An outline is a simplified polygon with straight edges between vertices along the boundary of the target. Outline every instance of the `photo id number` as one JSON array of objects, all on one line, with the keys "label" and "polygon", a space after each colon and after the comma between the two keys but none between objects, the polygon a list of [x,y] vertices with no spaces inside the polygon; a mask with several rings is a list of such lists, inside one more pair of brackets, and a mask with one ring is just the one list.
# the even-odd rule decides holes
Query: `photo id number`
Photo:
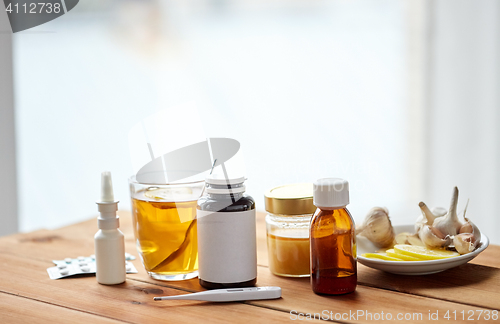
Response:
[{"label": "photo id number", "polygon": [[30,3],[26,3],[19,5],[18,3],[14,4],[10,3],[6,8],[6,11],[11,14],[14,13],[16,14],[21,13],[37,14],[44,13],[48,14],[53,13],[57,14],[61,12],[62,8],[60,3],[53,3],[35,2]]}]

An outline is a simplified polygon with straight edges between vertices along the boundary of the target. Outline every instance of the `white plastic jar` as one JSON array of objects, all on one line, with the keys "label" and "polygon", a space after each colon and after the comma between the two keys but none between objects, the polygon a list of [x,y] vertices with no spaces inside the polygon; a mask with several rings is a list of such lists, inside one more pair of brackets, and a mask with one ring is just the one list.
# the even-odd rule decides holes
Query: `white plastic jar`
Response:
[{"label": "white plastic jar", "polygon": [[214,174],[206,178],[206,189],[207,195],[199,198],[197,210],[198,233],[199,281],[201,286],[207,289],[237,288],[254,286],[257,279],[256,224],[255,202],[251,196],[245,194],[244,178],[227,179],[222,176]]},{"label": "white plastic jar", "polygon": [[285,185],[268,190],[265,195],[265,206],[268,213],[266,217],[267,241],[269,261],[269,267],[272,273],[276,275],[290,277],[308,277],[310,274],[310,258],[309,231],[311,218],[316,208],[313,204],[313,188],[312,183],[299,183],[297,184]]}]

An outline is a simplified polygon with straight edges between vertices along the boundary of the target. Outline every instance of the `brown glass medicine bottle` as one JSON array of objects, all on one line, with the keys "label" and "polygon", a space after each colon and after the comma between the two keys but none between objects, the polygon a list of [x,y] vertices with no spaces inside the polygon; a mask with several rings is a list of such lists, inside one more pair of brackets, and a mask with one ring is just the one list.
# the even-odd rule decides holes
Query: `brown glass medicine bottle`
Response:
[{"label": "brown glass medicine bottle", "polygon": [[311,221],[310,232],[311,264],[311,283],[314,293],[333,295],[350,293],[355,290],[357,283],[357,268],[356,259],[355,228],[353,220],[346,207],[349,202],[349,195],[348,182],[342,179],[334,178],[327,178],[316,181],[313,186],[314,194],[314,205],[318,208]]}]

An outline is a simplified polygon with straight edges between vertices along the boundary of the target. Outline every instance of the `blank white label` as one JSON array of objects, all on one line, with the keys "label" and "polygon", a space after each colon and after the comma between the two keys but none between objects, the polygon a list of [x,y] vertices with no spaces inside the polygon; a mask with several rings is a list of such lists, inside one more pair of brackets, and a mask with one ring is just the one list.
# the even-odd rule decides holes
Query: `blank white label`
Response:
[{"label": "blank white label", "polygon": [[214,212],[197,210],[198,226],[199,275],[199,277],[205,281],[217,283],[231,283],[248,281],[257,277],[256,232],[255,210],[251,210],[242,212]]}]

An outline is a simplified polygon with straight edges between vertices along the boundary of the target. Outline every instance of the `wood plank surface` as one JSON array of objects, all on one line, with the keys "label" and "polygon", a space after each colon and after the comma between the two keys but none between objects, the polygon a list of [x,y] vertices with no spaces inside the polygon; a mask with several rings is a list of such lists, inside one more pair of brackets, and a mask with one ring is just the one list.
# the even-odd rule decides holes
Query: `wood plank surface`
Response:
[{"label": "wood plank surface", "polygon": [[21,323],[23,324],[28,323],[46,323],[50,324],[59,323],[78,323],[86,324],[99,322],[100,323],[107,323],[111,324],[124,323],[121,321],[71,309],[60,306],[42,302],[35,300],[21,297],[4,293],[0,293],[0,317],[3,323],[8,323],[12,324]]},{"label": "wood plank surface", "polygon": [[[428,310],[437,311],[442,314],[449,310],[466,311],[473,309],[485,309],[477,305],[473,307],[459,303],[446,301],[442,301],[417,295],[358,285],[355,293],[338,296],[319,296],[312,292],[308,278],[285,278],[272,275],[267,268],[259,266],[257,286],[278,286],[282,288],[283,298],[278,300],[249,301],[248,304],[263,306],[274,309],[285,311],[295,310],[304,313],[320,313],[325,310],[337,313],[364,311],[366,313],[394,312],[399,313],[416,313],[424,310],[427,315]],[[195,280],[172,282],[162,282],[161,285],[192,291],[203,290]],[[150,282],[154,280],[140,275],[137,280]],[[422,320],[407,320],[405,323],[416,323]],[[356,322],[370,322],[361,320]],[[353,322],[348,320],[344,322]]]},{"label": "wood plank surface", "polygon": [[128,279],[124,284],[108,286],[98,284],[94,276],[53,280],[49,279],[45,270],[46,262],[8,254],[1,254],[4,264],[0,281],[0,292],[5,292],[80,311],[133,323],[181,322],[188,323],[216,323],[223,322],[230,315],[242,321],[257,320],[279,322],[289,321],[289,313],[279,312],[264,308],[256,307],[242,303],[226,303],[214,304],[196,301],[153,301],[154,296],[174,295],[186,293],[183,291],[158,285],[158,281],[149,283]]},{"label": "wood plank surface", "polygon": [[500,268],[500,246],[496,245],[491,245],[490,243],[490,245],[486,250],[482,252],[475,258],[471,261],[468,263],[483,265],[491,267]]},{"label": "wood plank surface", "polygon": [[[18,234],[0,238],[0,253],[6,261],[5,273],[0,279],[0,291],[23,296],[95,316],[103,316],[129,322],[174,321],[222,321],[237,318],[241,321],[255,320],[290,321],[290,310],[304,313],[321,314],[325,311],[340,314],[360,311],[373,314],[388,313],[422,313],[423,319],[415,318],[404,323],[423,322],[430,311],[443,315],[446,311],[457,312],[481,309],[500,309],[500,246],[490,246],[471,263],[433,275],[411,277],[391,274],[369,268],[358,263],[358,278],[359,284],[355,293],[342,296],[318,296],[311,291],[308,278],[299,279],[278,277],[271,274],[268,267],[264,214],[258,213],[257,223],[258,261],[258,286],[271,285],[283,287],[283,298],[278,300],[256,301],[241,303],[218,304],[186,301],[153,302],[151,297],[159,295],[170,295],[203,290],[199,285],[197,279],[174,282],[157,281],[148,276],[139,260],[134,261],[139,274],[128,274],[126,284],[116,286],[104,286],[97,284],[94,277],[53,280],[48,279],[45,269],[52,266],[51,260],[68,257],[87,256],[93,253],[93,236],[97,230],[96,219],[51,231],[44,230],[23,234]],[[121,212],[121,228],[125,235],[126,251],[138,257],[133,236],[130,212]],[[81,300],[67,299],[70,291],[83,291]],[[373,322],[368,318],[348,319],[336,319],[341,322]],[[26,273],[20,276],[18,271],[24,267]],[[30,285],[27,285],[24,275],[30,277]]]}]

